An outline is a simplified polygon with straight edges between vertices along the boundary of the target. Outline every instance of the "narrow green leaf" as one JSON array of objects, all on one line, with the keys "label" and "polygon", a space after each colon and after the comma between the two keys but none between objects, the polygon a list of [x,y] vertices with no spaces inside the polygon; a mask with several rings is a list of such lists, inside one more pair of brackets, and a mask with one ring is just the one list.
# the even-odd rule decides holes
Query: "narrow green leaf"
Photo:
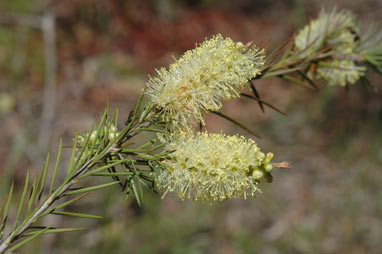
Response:
[{"label": "narrow green leaf", "polygon": [[103,173],[91,174],[94,176],[130,176],[134,174],[131,172],[109,172],[107,173]]},{"label": "narrow green leaf", "polygon": [[158,139],[154,138],[155,139],[151,140],[144,144],[139,147],[138,149],[143,149],[149,146],[150,146],[154,145],[157,141],[158,143]]},{"label": "narrow green leaf", "polygon": [[139,98],[138,99],[137,103],[132,116],[129,123],[126,128],[127,131],[130,130],[130,129],[135,121],[136,120],[138,111],[140,107],[145,94],[145,88],[141,93]]},{"label": "narrow green leaf", "polygon": [[110,164],[105,165],[98,168],[94,170],[90,171],[79,178],[81,179],[85,178],[91,175],[93,175],[108,169],[112,167],[116,166],[122,163],[129,161],[131,159],[126,159],[122,160],[119,160]]},{"label": "narrow green leaf", "polygon": [[8,198],[4,214],[3,213],[2,223],[0,227],[0,233],[3,233],[3,231],[5,227],[8,217],[8,215],[10,207],[13,194],[14,186],[14,182],[12,182],[8,196]]},{"label": "narrow green leaf", "polygon": [[53,176],[51,182],[50,189],[49,193],[51,194],[53,193],[54,185],[56,179],[59,166],[61,158],[62,152],[62,139],[61,137],[59,144],[59,148],[56,161],[55,167],[53,172]]},{"label": "narrow green leaf", "polygon": [[66,212],[54,212],[51,214],[66,216],[68,216],[82,218],[98,219],[102,219],[104,217],[94,215],[78,213]]},{"label": "narrow green leaf", "polygon": [[40,201],[44,190],[47,174],[49,166],[50,158],[50,153],[48,153],[47,156],[44,167],[42,174],[43,176],[42,175],[42,180],[40,185],[40,189],[38,199],[38,201]]},{"label": "narrow green leaf", "polygon": [[35,175],[32,187],[31,194],[29,198],[27,213],[27,214],[26,218],[27,217],[29,216],[32,210],[32,208],[37,192],[38,187],[37,183],[38,179],[37,180],[37,175]]},{"label": "narrow green leaf", "polygon": [[118,124],[118,118],[119,112],[118,108],[116,108],[114,113],[115,117],[113,116],[114,121],[114,125],[117,126]]},{"label": "narrow green leaf", "polygon": [[[6,203],[6,196],[3,196],[0,204],[0,220],[3,216],[3,215]],[[2,239],[2,238],[5,225],[4,224],[2,220],[1,219],[0,226],[0,243]]]},{"label": "narrow green leaf", "polygon": [[11,247],[10,249],[9,247],[9,251],[11,252],[21,247],[27,243],[31,241],[39,236],[43,234],[48,230],[49,230],[49,227],[48,227],[43,230],[42,230],[28,238]]},{"label": "narrow green leaf", "polygon": [[[113,124],[116,128],[118,123],[118,121],[117,123],[118,115],[118,110],[117,108],[114,112],[112,117],[109,122],[109,126],[111,127]],[[109,128],[107,133],[109,133],[109,129],[111,129]]]},{"label": "narrow green leaf", "polygon": [[[77,231],[88,230],[85,228],[61,228],[57,229],[49,229],[42,233],[45,234],[50,234],[59,233],[70,232]],[[42,231],[38,230],[40,231],[36,231],[25,233],[24,236],[31,236],[39,233]]]},{"label": "narrow green leaf", "polygon": [[41,182],[43,177],[45,165],[43,164],[38,174],[38,180],[36,186],[36,196],[37,194],[38,193],[39,193],[38,189],[40,188]]},{"label": "narrow green leaf", "polygon": [[113,182],[111,183],[103,184],[95,186],[94,186],[83,188],[66,193],[66,195],[70,195],[86,193],[92,191],[93,191],[104,188],[117,184],[119,184],[119,182]]},{"label": "narrow green leaf", "polygon": [[131,180],[130,183],[131,188],[133,191],[133,193],[136,199],[139,206],[141,206],[141,201],[139,195],[139,193],[137,191],[134,180]]},{"label": "narrow green leaf", "polygon": [[122,153],[146,153],[150,152],[150,150],[135,148],[125,148],[118,150]]},{"label": "narrow green leaf", "polygon": [[162,143],[163,144],[158,144],[160,145],[154,147],[149,151],[152,152],[159,149],[164,147],[166,144]]},{"label": "narrow green leaf", "polygon": [[98,145],[97,149],[96,150],[95,154],[98,154],[101,147],[101,144],[98,142],[102,141],[98,138],[102,135],[101,134],[103,135],[104,128],[103,128],[107,119],[109,115],[109,107],[107,107],[102,117],[97,129],[94,141],[91,148],[91,152],[95,151],[96,145]]},{"label": "narrow green leaf", "polygon": [[75,158],[77,146],[78,138],[78,133],[76,133],[74,140],[74,142],[72,150],[69,164],[68,169],[67,178],[71,178],[75,170]]},{"label": "narrow green leaf", "polygon": [[168,132],[164,130],[151,128],[138,128],[135,130],[140,131],[154,132],[168,134]]},{"label": "narrow green leaf", "polygon": [[[137,170],[134,163],[132,163],[133,168],[134,172],[135,175],[138,181],[138,185],[140,192],[140,196],[143,200],[143,192],[141,182],[139,180],[139,176],[137,172]],[[141,204],[142,203],[138,200],[137,200],[139,204],[140,206]]]},{"label": "narrow green leaf", "polygon": [[30,174],[29,170],[28,170],[24,186],[24,188],[20,202],[16,218],[13,230],[12,231],[12,232],[15,231],[16,227],[18,226],[22,210],[23,210],[26,197],[28,190],[29,184]]},{"label": "narrow green leaf", "polygon": [[156,107],[155,106],[154,104],[149,104],[145,106],[144,109],[141,114],[138,122],[140,123],[144,122],[144,121],[152,110]]},{"label": "narrow green leaf", "polygon": [[0,218],[2,218],[6,202],[6,196],[3,196],[0,203]]},{"label": "narrow green leaf", "polygon": [[40,218],[52,213],[53,212],[67,206],[76,201],[90,194],[91,193],[84,193],[84,194],[77,196],[72,199],[69,200],[54,207],[41,214],[38,218]]},{"label": "narrow green leaf", "polygon": [[[114,143],[109,143],[99,154],[97,150],[97,155],[95,156],[93,162],[89,165],[89,169],[91,167],[99,161],[109,150],[113,145],[114,147]],[[118,137],[117,138],[118,140]]]},{"label": "narrow green leaf", "polygon": [[153,190],[154,187],[152,183],[154,182],[147,179],[144,179],[147,181],[142,180],[141,178],[143,178],[141,175],[139,179],[138,177],[138,180],[145,185],[148,189]]}]

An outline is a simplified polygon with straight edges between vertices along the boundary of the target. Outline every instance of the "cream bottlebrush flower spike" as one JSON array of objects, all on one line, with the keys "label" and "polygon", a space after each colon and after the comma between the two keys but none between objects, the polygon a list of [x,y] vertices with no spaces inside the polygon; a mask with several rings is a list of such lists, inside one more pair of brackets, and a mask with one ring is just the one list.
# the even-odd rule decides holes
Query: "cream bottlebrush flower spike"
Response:
[{"label": "cream bottlebrush flower spike", "polygon": [[186,52],[174,63],[170,65],[168,71],[164,68],[157,70],[157,76],[149,78],[147,94],[151,97],[152,102],[161,112],[164,120],[172,123],[177,128],[184,129],[198,121],[204,123],[202,115],[207,111],[216,111],[222,107],[221,101],[239,97],[239,92],[248,81],[260,73],[260,69],[264,62],[263,50],[260,51],[255,47],[246,48],[241,42],[234,43],[229,37],[225,39],[219,34],[210,39],[205,41],[194,49]]},{"label": "cream bottlebrush flower spike", "polygon": [[363,76],[366,70],[366,66],[360,66],[358,61],[359,57],[356,53],[356,49],[359,43],[358,32],[359,34],[359,27],[353,15],[347,11],[340,11],[334,10],[328,13],[323,9],[318,18],[299,31],[295,39],[295,47],[301,52],[299,57],[305,58],[313,55],[328,46],[330,50],[322,53],[323,59],[318,62],[317,69],[308,73],[308,76],[313,79],[323,79],[327,81],[329,85],[335,85],[344,86],[348,84],[353,84]]},{"label": "cream bottlebrush flower spike", "polygon": [[245,198],[249,195],[253,196],[258,189],[257,185],[263,176],[270,178],[273,167],[270,163],[273,157],[272,153],[265,155],[260,150],[254,141],[245,138],[241,136],[228,136],[223,134],[195,133],[197,134],[181,132],[170,137],[171,142],[167,144],[165,149],[168,151],[173,151],[162,163],[165,168],[156,174],[156,181],[159,188],[165,191],[165,195],[169,192],[176,192],[181,199],[206,200],[223,200],[233,198]]}]

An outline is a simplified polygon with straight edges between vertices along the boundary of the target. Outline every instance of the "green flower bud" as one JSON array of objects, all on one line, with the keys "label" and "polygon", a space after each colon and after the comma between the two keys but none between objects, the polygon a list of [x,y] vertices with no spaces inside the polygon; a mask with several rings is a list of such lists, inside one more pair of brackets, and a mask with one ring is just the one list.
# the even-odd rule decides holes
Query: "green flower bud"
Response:
[{"label": "green flower bud", "polygon": [[270,152],[268,153],[267,154],[265,158],[264,163],[265,165],[270,163],[272,160],[274,156],[274,154]]},{"label": "green flower bud", "polygon": [[110,142],[113,142],[115,139],[117,135],[116,133],[111,133],[113,132],[109,133],[108,138]]},{"label": "green flower bud", "polygon": [[263,172],[259,170],[255,170],[254,172],[253,170],[252,176],[254,180],[260,180],[264,175],[264,173]]},{"label": "green flower bud", "polygon": [[94,143],[96,141],[97,131],[92,131],[91,135],[90,133],[89,143]]},{"label": "green flower bud", "polygon": [[112,124],[109,130],[109,133],[115,133],[119,130],[113,125]]},{"label": "green flower bud", "polygon": [[265,165],[264,170],[265,168],[265,171],[269,173],[272,172],[273,168],[274,167],[270,164],[266,164],[268,165]]}]

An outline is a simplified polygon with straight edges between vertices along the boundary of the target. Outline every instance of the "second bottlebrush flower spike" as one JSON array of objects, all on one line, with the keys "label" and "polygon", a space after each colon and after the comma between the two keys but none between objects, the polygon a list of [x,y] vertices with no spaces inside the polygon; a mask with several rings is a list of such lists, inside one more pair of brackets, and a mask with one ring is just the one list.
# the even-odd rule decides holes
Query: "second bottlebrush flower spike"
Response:
[{"label": "second bottlebrush flower spike", "polygon": [[259,74],[264,62],[263,50],[259,50],[254,46],[247,48],[240,42],[235,43],[229,38],[224,38],[219,34],[210,39],[205,41],[194,49],[186,52],[174,63],[170,65],[168,69],[163,68],[157,71],[157,76],[149,78],[147,94],[151,97],[151,101],[161,113],[163,120],[170,122],[170,120],[177,129],[184,129],[195,123],[200,122],[204,123],[203,118],[203,114],[207,111],[214,111],[219,110],[222,106],[222,101],[238,97],[241,90],[249,80]]}]

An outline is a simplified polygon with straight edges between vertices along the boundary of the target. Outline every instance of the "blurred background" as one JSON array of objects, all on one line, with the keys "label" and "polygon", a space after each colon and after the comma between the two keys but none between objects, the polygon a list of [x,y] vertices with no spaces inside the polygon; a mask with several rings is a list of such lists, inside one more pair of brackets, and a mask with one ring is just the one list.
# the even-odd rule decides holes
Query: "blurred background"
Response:
[{"label": "blurred background", "polygon": [[[162,200],[159,195],[146,192],[143,207],[139,207],[132,198],[126,203],[118,187],[95,193],[76,205],[70,207],[70,211],[87,212],[103,216],[103,221],[50,217],[46,222],[63,227],[88,227],[87,231],[42,237],[21,249],[20,253],[145,253],[182,254],[213,253],[225,254],[248,253],[276,254],[283,253],[381,253],[382,249],[382,78],[371,73],[370,78],[377,91],[356,84],[346,89],[321,86],[320,91],[314,92],[278,79],[259,80],[254,84],[263,98],[289,114],[284,116],[266,107],[264,115],[257,104],[244,98],[226,103],[223,111],[234,118],[245,123],[262,135],[262,139],[251,136],[224,120],[212,115],[207,115],[207,129],[212,132],[239,133],[255,139],[264,152],[274,151],[276,161],[288,160],[294,166],[289,170],[275,172],[273,184],[261,183],[262,192],[254,199],[229,201],[207,204],[180,201],[170,195]],[[0,196],[6,193],[13,178],[20,194],[27,169],[39,170],[48,151],[55,157],[59,138],[63,136],[64,144],[70,145],[76,131],[85,132],[110,101],[111,108],[119,108],[121,122],[126,119],[147,79],[147,74],[154,74],[155,68],[166,66],[188,49],[217,33],[245,42],[253,40],[259,46],[269,44],[271,49],[282,43],[316,16],[322,7],[333,8],[333,0],[226,0],[105,0],[101,1],[83,0],[50,1],[44,0],[1,0],[0,5]],[[336,0],[336,8],[352,10],[365,24],[380,21],[382,14],[382,0]],[[63,158],[62,177],[68,160]]]}]

